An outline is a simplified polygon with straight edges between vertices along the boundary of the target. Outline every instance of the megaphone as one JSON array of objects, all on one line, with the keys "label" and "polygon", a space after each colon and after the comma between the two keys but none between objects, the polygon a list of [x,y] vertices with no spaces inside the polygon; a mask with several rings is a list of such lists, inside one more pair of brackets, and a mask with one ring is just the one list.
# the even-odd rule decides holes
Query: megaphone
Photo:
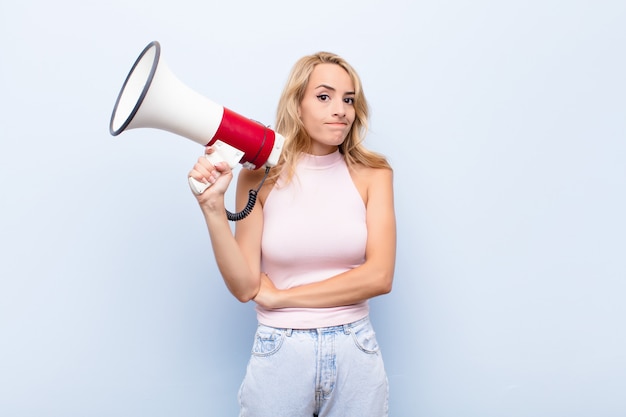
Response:
[{"label": "megaphone", "polygon": [[[205,156],[214,164],[225,160],[232,169],[239,164],[248,169],[269,168],[277,165],[285,139],[278,133],[256,121],[247,118],[210,100],[188,87],[175,76],[161,57],[161,46],[156,40],[147,45],[136,60],[125,80],[118,96],[111,116],[109,128],[111,135],[116,136],[129,129],[142,128],[153,128],[168,131],[189,139],[204,146],[213,145],[215,152]],[[194,193],[201,194],[210,186],[189,178],[190,187]]]}]

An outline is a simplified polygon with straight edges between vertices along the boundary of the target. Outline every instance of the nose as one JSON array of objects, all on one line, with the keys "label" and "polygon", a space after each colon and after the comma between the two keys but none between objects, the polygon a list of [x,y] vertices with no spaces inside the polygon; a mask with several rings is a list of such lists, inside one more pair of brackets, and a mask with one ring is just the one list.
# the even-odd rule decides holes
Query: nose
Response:
[{"label": "nose", "polygon": [[346,115],[346,108],[345,110],[346,102],[345,104],[342,100],[340,101],[336,101],[334,106],[333,109],[333,116],[340,117],[345,117]]}]

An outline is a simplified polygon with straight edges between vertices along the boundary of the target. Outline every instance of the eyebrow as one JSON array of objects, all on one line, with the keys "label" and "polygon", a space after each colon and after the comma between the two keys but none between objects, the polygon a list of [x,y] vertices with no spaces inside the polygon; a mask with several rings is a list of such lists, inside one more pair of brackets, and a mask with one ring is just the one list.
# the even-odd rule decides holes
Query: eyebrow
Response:
[{"label": "eyebrow", "polygon": [[[321,84],[317,86],[316,89],[321,88],[325,88],[332,91],[336,91],[336,89],[328,85],[324,84]],[[346,91],[345,95],[355,95],[355,92],[351,91],[347,92]]]}]

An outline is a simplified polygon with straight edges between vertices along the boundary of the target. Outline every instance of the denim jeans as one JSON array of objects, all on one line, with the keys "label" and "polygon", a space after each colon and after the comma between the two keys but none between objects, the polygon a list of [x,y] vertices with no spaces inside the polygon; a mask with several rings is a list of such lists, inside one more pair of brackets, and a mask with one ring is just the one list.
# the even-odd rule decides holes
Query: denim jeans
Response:
[{"label": "denim jeans", "polygon": [[282,329],[259,325],[256,332],[252,353],[243,382],[239,391],[240,417],[388,417],[388,383],[380,350],[369,318],[366,317],[351,324],[315,329]]}]

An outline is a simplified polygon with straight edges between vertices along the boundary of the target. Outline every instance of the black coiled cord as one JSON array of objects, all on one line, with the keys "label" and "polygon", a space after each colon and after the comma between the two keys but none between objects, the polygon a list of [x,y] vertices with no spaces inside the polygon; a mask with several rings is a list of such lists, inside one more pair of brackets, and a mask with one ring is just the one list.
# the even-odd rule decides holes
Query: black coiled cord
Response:
[{"label": "black coiled cord", "polygon": [[257,198],[258,191],[259,191],[267,177],[269,173],[270,167],[266,166],[265,174],[262,180],[256,190],[249,190],[249,196],[248,201],[245,207],[240,211],[236,213],[233,213],[226,209],[227,217],[229,221],[239,221],[247,217],[252,211],[255,205]]}]

